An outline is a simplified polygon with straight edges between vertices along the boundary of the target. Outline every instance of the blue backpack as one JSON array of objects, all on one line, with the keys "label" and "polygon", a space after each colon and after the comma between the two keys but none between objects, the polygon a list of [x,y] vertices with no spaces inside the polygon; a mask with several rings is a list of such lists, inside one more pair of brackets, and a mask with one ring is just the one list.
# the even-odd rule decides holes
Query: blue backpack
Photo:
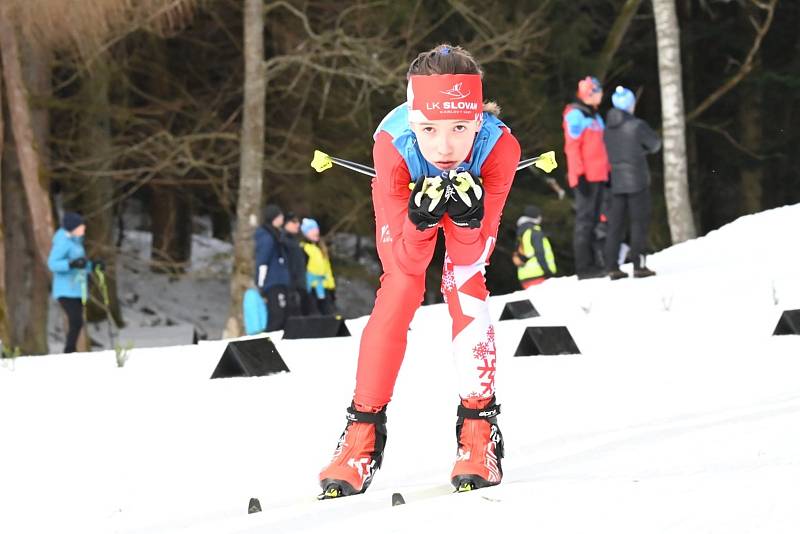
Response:
[{"label": "blue backpack", "polygon": [[249,288],[245,292],[243,299],[243,314],[245,330],[246,335],[254,335],[265,331],[268,319],[268,311],[265,303],[257,289],[253,288]]}]

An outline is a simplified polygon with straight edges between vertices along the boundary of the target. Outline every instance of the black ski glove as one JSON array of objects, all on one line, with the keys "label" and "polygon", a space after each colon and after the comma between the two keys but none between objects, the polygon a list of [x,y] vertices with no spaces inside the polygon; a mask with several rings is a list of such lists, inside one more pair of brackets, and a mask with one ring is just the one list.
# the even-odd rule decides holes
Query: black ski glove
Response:
[{"label": "black ski glove", "polygon": [[481,177],[473,177],[469,172],[450,170],[450,179],[452,186],[452,194],[448,195],[447,213],[455,224],[462,227],[479,228],[484,215],[484,191]]},{"label": "black ski glove", "polygon": [[446,188],[450,185],[449,179],[443,175],[435,177],[424,177],[417,180],[410,196],[408,208],[408,217],[418,230],[422,231],[436,226],[444,215],[447,209],[446,200],[444,196]]},{"label": "black ski glove", "polygon": [[85,267],[87,263],[87,261],[85,257],[80,257],[82,258],[78,258],[71,260],[68,264],[70,268],[74,268],[81,269]]}]

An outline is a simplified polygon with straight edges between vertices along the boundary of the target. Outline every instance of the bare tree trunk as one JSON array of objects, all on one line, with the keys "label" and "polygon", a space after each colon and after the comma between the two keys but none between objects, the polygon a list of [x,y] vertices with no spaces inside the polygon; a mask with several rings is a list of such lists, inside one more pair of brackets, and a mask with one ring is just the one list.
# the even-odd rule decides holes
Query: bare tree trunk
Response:
[{"label": "bare tree trunk", "polygon": [[[695,217],[696,231],[702,234],[704,226],[704,201],[707,183],[704,172],[700,168],[700,162],[698,150],[698,140],[697,129],[689,125],[686,130],[687,158],[687,176],[690,187],[690,204],[696,208]],[[696,51],[690,47],[683,47],[682,54],[683,65],[681,70],[688,75],[683,82],[683,91],[685,102],[685,106],[692,107],[697,103]],[[695,10],[693,4],[694,0],[682,0],[678,14],[679,20],[692,20]]]},{"label": "bare tree trunk", "polygon": [[[173,274],[184,272],[191,258],[192,214],[192,200],[188,189],[169,185],[153,185],[149,187],[151,195],[150,207],[152,239],[150,271]],[[169,56],[165,40],[153,37],[150,42],[153,58],[163,72],[170,72]],[[153,76],[150,84],[152,93],[166,102],[175,99],[174,91],[168,80],[160,76]]]},{"label": "bare tree trunk", "polygon": [[689,193],[687,170],[685,130],[685,119],[683,98],[679,30],[675,0],[653,0],[657,39],[664,145],[663,153],[665,198],[667,206],[668,222],[673,243],[679,243],[696,237],[696,233]]},{"label": "bare tree trunk", "polygon": [[3,183],[2,160],[2,154],[4,146],[4,129],[5,127],[3,117],[3,89],[2,76],[0,76],[0,343],[5,347],[10,346],[10,328],[8,318],[8,307],[6,298],[5,283],[5,245],[4,230],[5,226],[3,216]]},{"label": "bare tree trunk", "polygon": [[[11,115],[5,131],[6,142],[3,163],[3,226],[19,230],[4,235],[7,249],[15,252],[5,258],[6,301],[9,308],[10,346],[20,348],[24,354],[48,353],[47,327],[48,323],[50,274],[42,257],[42,250],[34,230],[35,218],[31,209],[30,194],[27,189],[29,183],[21,173],[20,157],[25,151],[18,148],[16,141],[17,135],[12,133],[17,116]],[[19,75],[17,89],[29,88],[31,94],[47,98],[51,91],[51,54],[49,50],[26,41],[15,42],[17,63],[15,71]],[[49,125],[49,111],[43,106],[31,107],[23,91],[22,104],[29,137],[28,149],[36,158],[36,170],[46,168]],[[49,187],[47,174],[41,173],[37,178],[37,185],[45,192],[37,200],[46,203],[46,220],[52,221],[51,206],[48,195]],[[49,249],[52,222],[45,224],[48,233],[44,253],[45,260]],[[4,70],[10,66],[4,61],[7,48],[3,48]],[[11,110],[11,87],[6,85]]]},{"label": "bare tree trunk", "polygon": [[[111,74],[107,56],[100,56],[95,60],[82,81],[83,122],[82,131],[83,154],[89,163],[86,175],[81,177],[81,207],[87,223],[86,246],[88,257],[95,259],[101,259],[105,262],[107,275],[105,279],[108,287],[109,311],[118,325],[122,323],[121,311],[117,297],[116,268],[116,248],[113,241],[114,211],[114,184],[107,172],[112,169],[112,139],[110,122],[111,108],[109,98]],[[87,307],[87,318],[94,321],[107,319],[100,291],[96,284],[91,284],[91,299]]]},{"label": "bare tree trunk", "polygon": [[151,271],[156,272],[169,273],[173,274],[184,272],[191,257],[192,206],[191,199],[186,190],[170,185],[151,186],[151,224],[153,238],[151,250]]},{"label": "bare tree trunk", "polygon": [[[33,133],[33,145],[37,150],[41,172],[39,182],[44,191],[50,192],[50,177],[46,170],[50,168],[49,138],[50,134],[50,112],[45,102],[52,96],[52,51],[38,43],[25,39],[19,41],[23,84],[33,98],[29,105],[31,126]],[[48,323],[50,296],[50,284],[51,274],[46,264],[40,263],[37,259],[33,244],[34,236],[30,235],[31,246],[30,261],[30,271],[25,275],[32,278],[30,298],[31,302],[30,323],[26,328],[36,352],[48,353]],[[47,198],[47,214],[53,215],[53,208],[48,194]],[[53,230],[51,221],[49,228],[50,236]],[[28,218],[33,216],[29,209]],[[48,253],[50,240],[48,236]],[[29,227],[33,228],[32,224],[28,222]]]},{"label": "bare tree trunk", "polygon": [[20,230],[5,233],[6,250],[14,252],[6,256],[6,300],[9,307],[10,339],[8,346],[12,348],[19,347],[23,354],[44,354],[49,352],[47,339],[48,277],[37,255],[23,183],[17,159],[17,152],[10,134],[10,125],[7,125],[5,150],[3,160],[3,193],[2,197],[3,227]]},{"label": "bare tree trunk", "polygon": [[[741,131],[741,143],[752,152],[758,152],[762,144],[763,134],[762,107],[761,88],[756,84],[745,84],[741,86],[742,92],[738,113],[739,130]],[[764,179],[764,170],[761,162],[752,158],[741,167],[740,176],[741,182],[740,195],[740,209],[743,214],[757,213],[762,210],[762,183]]]},{"label": "bare tree trunk", "polygon": [[622,8],[621,8],[607,37],[594,74],[601,80],[606,77],[614,56],[619,48],[629,27],[641,4],[641,0],[626,0]]},{"label": "bare tree trunk", "polygon": [[37,255],[43,265],[46,265],[54,224],[49,193],[35,140],[26,88],[22,76],[19,46],[16,31],[10,20],[7,3],[1,3],[0,8],[0,52],[2,52],[3,69],[6,85],[10,119],[14,136],[27,199],[36,246]]},{"label": "bare tree trunk", "polygon": [[211,211],[212,231],[212,236],[216,239],[226,241],[231,238],[231,218],[227,212],[219,207]]},{"label": "bare tree trunk", "polygon": [[266,82],[264,67],[264,48],[263,33],[264,27],[263,0],[245,0],[244,11],[244,53],[245,71],[243,120],[240,144],[240,175],[237,208],[237,221],[234,236],[234,260],[231,283],[231,293],[229,317],[225,327],[224,337],[238,336],[243,333],[242,304],[243,293],[252,282],[254,263],[253,234],[258,224],[258,212],[261,202],[263,186],[263,158],[265,127]]}]

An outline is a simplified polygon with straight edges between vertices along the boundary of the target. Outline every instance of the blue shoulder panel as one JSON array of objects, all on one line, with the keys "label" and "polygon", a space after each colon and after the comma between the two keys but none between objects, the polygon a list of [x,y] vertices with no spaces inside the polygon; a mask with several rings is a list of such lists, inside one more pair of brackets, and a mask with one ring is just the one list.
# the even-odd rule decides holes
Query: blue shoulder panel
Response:
[{"label": "blue shoulder panel", "polygon": [[573,109],[567,113],[564,120],[567,124],[567,130],[570,136],[575,139],[579,138],[583,131],[588,125],[587,118],[579,109]]}]

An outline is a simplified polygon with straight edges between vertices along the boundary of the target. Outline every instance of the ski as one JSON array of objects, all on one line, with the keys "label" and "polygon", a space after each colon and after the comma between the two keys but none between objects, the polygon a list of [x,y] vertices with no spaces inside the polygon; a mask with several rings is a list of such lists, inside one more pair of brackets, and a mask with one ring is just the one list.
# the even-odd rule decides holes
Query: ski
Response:
[{"label": "ski", "polygon": [[[450,493],[463,493],[473,491],[480,488],[472,481],[468,479],[459,483],[458,487],[448,486],[446,491],[439,487],[425,489],[414,491],[408,494],[411,500],[416,500],[433,497]],[[397,506],[406,504],[406,496],[399,492],[394,492],[391,497],[391,506]]]},{"label": "ski", "polygon": [[341,490],[334,485],[328,485],[321,494],[314,496],[309,496],[273,504],[265,502],[263,507],[259,499],[255,497],[250,498],[248,505],[248,513],[255,513],[263,511],[268,513],[272,510],[286,510],[294,508],[304,508],[313,502],[317,502],[326,508],[330,507],[337,508],[353,504],[366,509],[378,509],[388,505],[395,506],[412,502],[449,495],[457,492],[452,484],[440,484],[438,485],[425,485],[387,490],[373,489],[366,493],[345,495]]}]

